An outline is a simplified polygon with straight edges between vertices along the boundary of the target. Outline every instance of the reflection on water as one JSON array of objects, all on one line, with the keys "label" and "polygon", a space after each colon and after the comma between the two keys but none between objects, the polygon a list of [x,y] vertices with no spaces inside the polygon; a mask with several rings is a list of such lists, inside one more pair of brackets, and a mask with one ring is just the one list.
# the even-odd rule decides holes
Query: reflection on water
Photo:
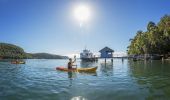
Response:
[{"label": "reflection on water", "polygon": [[101,63],[100,70],[103,75],[107,75],[108,76],[113,75],[113,63]]},{"label": "reflection on water", "polygon": [[76,79],[76,72],[69,71],[68,73],[67,71],[68,75],[68,79],[70,80],[69,83],[70,83],[69,86],[72,86],[72,82],[75,77]]},{"label": "reflection on water", "polygon": [[69,71],[68,74],[68,78],[72,79],[73,77],[72,73],[73,75],[73,72]]},{"label": "reflection on water", "polygon": [[72,76],[73,72],[69,71],[71,72],[68,72],[68,77],[70,80],[70,85],[68,86],[72,86],[72,82],[73,74]]},{"label": "reflection on water", "polygon": [[147,99],[152,100],[166,100],[170,99],[170,62],[168,61],[163,61],[165,62],[159,61],[148,61],[146,62],[140,61],[138,62],[129,62],[129,64],[131,71],[132,75],[140,86],[141,89],[147,89],[149,93],[148,94]]},{"label": "reflection on water", "polygon": [[91,67],[98,66],[98,62],[92,62],[80,61],[80,67],[85,68]]},{"label": "reflection on water", "polygon": [[79,96],[71,98],[71,100],[87,100],[87,99],[81,96]]},{"label": "reflection on water", "polygon": [[170,97],[170,61],[163,61],[165,62],[157,61],[147,62],[139,61],[135,62],[126,60],[125,58],[122,62],[122,59],[114,59],[113,64],[109,64],[109,62],[105,65],[102,64],[104,60],[100,60],[97,62],[82,62],[79,60],[77,61],[78,67],[87,67],[98,66],[97,73],[84,73],[66,72],[56,71],[56,66],[66,66],[68,61],[69,60],[26,60],[26,65],[13,65],[7,62],[0,62],[0,100],[129,100],[168,100]]}]

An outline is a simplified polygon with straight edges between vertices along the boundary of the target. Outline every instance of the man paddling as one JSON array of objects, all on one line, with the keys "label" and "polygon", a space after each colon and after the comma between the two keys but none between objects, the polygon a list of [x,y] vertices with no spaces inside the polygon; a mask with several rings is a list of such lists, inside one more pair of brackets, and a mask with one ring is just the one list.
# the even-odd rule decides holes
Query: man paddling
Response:
[{"label": "man paddling", "polygon": [[76,56],[74,56],[74,60],[73,62],[71,58],[69,58],[68,67],[68,69],[71,70],[72,68],[72,66],[76,66],[78,65],[74,65],[72,64],[76,62]]}]

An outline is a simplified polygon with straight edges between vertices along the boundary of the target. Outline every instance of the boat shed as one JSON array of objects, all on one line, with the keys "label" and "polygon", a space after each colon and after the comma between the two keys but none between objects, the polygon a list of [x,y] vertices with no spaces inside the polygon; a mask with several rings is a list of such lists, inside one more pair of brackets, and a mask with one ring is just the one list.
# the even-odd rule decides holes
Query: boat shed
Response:
[{"label": "boat shed", "polygon": [[106,47],[104,48],[99,51],[101,54],[100,53],[100,58],[112,58],[113,56],[113,52],[115,51],[109,48],[110,47]]}]

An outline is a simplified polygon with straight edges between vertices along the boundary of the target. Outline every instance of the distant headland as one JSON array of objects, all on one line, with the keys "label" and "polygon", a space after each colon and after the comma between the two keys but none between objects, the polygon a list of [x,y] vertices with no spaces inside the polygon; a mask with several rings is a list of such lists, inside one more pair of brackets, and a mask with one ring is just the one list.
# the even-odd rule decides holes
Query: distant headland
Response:
[{"label": "distant headland", "polygon": [[58,55],[46,53],[26,53],[23,48],[20,47],[16,45],[7,43],[0,43],[0,59],[66,59],[69,57],[65,56]]}]

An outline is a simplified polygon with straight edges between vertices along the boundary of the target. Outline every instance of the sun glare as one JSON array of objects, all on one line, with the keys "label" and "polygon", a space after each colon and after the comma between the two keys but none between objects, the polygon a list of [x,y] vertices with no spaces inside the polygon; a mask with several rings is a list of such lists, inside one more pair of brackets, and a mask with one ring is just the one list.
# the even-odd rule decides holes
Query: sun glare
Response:
[{"label": "sun glare", "polygon": [[76,19],[77,20],[81,23],[89,20],[90,16],[90,11],[89,7],[88,7],[84,5],[80,5],[76,7],[75,7],[74,11],[74,15]]}]

